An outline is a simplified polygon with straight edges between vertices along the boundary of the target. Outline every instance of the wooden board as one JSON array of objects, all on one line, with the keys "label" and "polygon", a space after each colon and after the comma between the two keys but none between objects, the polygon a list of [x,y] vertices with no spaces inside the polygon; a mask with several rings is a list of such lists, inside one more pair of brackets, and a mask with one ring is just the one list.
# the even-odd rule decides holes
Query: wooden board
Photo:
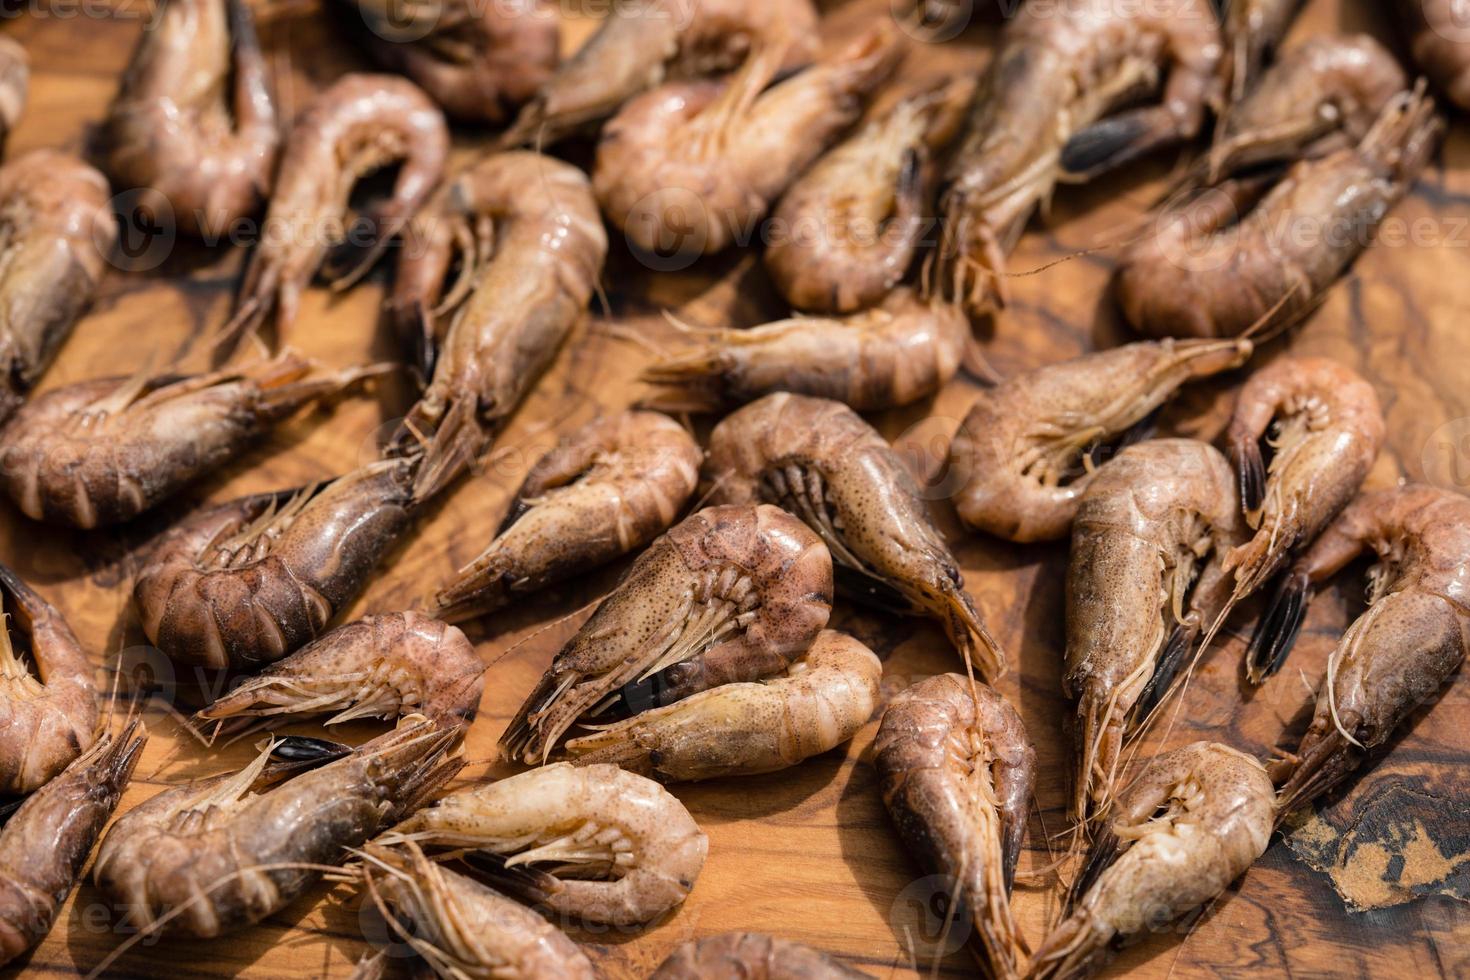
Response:
[{"label": "wooden board", "polygon": [[[1127,950],[1110,969],[1145,976],[1463,976],[1470,972],[1465,843],[1445,821],[1465,819],[1465,682],[1412,724],[1385,760],[1333,803],[1307,849],[1328,866],[1358,841],[1342,877],[1365,895],[1436,890],[1418,878],[1444,873],[1459,898],[1432,895],[1367,913],[1350,913],[1329,881],[1280,840],[1191,930],[1171,929]],[[736,928],[769,931],[825,948],[878,976],[969,973],[964,953],[943,956],[928,883],[889,831],[867,755],[874,722],[850,745],[786,773],[675,789],[710,836],[710,858],[689,902],[651,930],[581,934],[607,978],[641,977],[680,941]],[[1271,348],[1337,356],[1373,380],[1387,411],[1390,441],[1371,478],[1376,486],[1405,478],[1470,483],[1470,359],[1465,356],[1470,140],[1458,120],[1442,156],[1391,219],[1408,234],[1371,250],[1307,325]],[[751,252],[732,252],[673,274],[640,268],[614,234],[605,312],[593,316],[523,408],[481,470],[460,483],[387,558],[373,584],[345,616],[406,607],[482,547],[525,468],[567,428],[641,394],[630,380],[653,348],[676,343],[660,313],[704,324],[754,324],[784,312]],[[164,683],[147,716],[154,734],[124,808],[175,782],[242,764],[247,746],[206,753],[180,736],[164,705],[196,706],[212,679],[169,667],[148,651],[128,599],[139,546],[188,505],[330,477],[371,456],[375,434],[410,404],[407,386],[388,382],[375,393],[293,421],[265,444],[139,526],[83,534],[36,526],[0,503],[0,555],[61,608],[99,661],[153,664]],[[982,611],[1018,667],[1000,687],[1019,706],[1039,750],[1038,804],[1023,869],[1047,864],[1046,834],[1061,830],[1069,767],[1068,704],[1060,693],[1063,546],[1018,547],[962,533],[946,499],[934,511],[955,544]],[[147,268],[113,274],[44,381],[51,386],[164,361],[183,339],[222,321],[242,252],[176,243],[145,254]],[[3,27],[29,48],[34,64],[31,104],[10,152],[48,145],[81,152],[114,90],[146,11],[142,0],[106,6],[39,0]],[[351,893],[320,888],[255,928],[217,942],[151,941],[127,952],[110,970],[116,976],[342,976],[382,933]],[[1252,697],[1238,685],[1241,640],[1235,636],[1205,664],[1171,744],[1209,736],[1261,754],[1294,742],[1334,638],[1360,605],[1361,579],[1343,583],[1315,605],[1291,668]],[[1107,286],[1113,255],[1107,247],[1014,282],[1014,307],[984,336],[990,357],[1006,373],[1124,340]],[[483,711],[467,746],[479,775],[507,718],[593,601],[616,581],[614,566],[470,629],[491,671]],[[1094,187],[1061,192],[1015,253],[1015,271],[1115,242],[1150,198],[1168,161]],[[362,61],[309,0],[276,4],[261,17],[285,112],[297,112],[313,91]],[[379,310],[381,277],[336,300],[314,289],[289,342],[327,364],[342,366],[394,356]],[[127,936],[98,891],[84,884],[27,966],[36,973],[86,973]],[[842,610],[837,619],[885,657],[887,694],[957,663],[938,633],[927,625]],[[934,470],[975,389],[961,378],[934,400],[874,420],[926,473]],[[992,32],[978,25],[948,44],[921,46],[904,68],[899,87],[984,67]],[[1215,438],[1238,377],[1192,391],[1165,412],[1164,430]],[[1379,6],[1360,0],[1313,0],[1296,33],[1366,29],[1399,45]],[[828,3],[822,26],[830,41],[848,38],[890,7],[885,0]],[[1025,936],[1035,945],[1057,909],[1056,888],[1019,888],[1016,904]],[[1410,838],[1442,860],[1396,863],[1390,852]],[[483,144],[486,134],[461,131],[463,152]],[[570,50],[590,26],[580,19],[566,33]],[[357,740],[378,729],[365,724],[347,734]]]}]

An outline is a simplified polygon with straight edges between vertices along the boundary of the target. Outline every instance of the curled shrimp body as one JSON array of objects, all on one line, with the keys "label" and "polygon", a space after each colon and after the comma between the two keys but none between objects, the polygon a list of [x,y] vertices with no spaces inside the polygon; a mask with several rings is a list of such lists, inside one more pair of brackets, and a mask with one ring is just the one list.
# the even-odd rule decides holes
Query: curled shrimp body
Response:
[{"label": "curled shrimp body", "polygon": [[241,772],[208,778],[166,790],[123,814],[110,828],[99,849],[93,873],[97,883],[132,925],[210,939],[246,927],[285,907],[319,878],[319,872],[306,866],[343,861],[346,848],[356,848],[415,809],[464,765],[455,751],[459,729],[441,729],[423,718],[410,716],[396,729],[321,767],[291,777],[289,764],[272,765],[269,747]]},{"label": "curled shrimp body", "polygon": [[709,842],[681,802],[656,782],[610,765],[575,766],[558,763],[450,794],[401,823],[380,842],[414,841],[429,850],[454,849],[451,853],[468,853],[473,865],[495,887],[562,915],[593,923],[631,925],[650,922],[684,902],[703,866]]},{"label": "curled shrimp body", "polygon": [[1235,478],[1224,456],[1205,442],[1163,438],[1128,447],[1098,471],[1082,498],[1073,527],[1067,586],[1065,693],[1077,700],[1077,769],[1070,814],[1080,823],[1105,812],[1112,799],[1124,740],[1163,699],[1194,641],[1220,611],[1230,594],[1230,580],[1223,567],[1226,553],[1245,539],[1245,526],[1235,489]]},{"label": "curled shrimp body", "polygon": [[1101,966],[1115,941],[1152,929],[1158,929],[1197,910],[1220,894],[1267,849],[1275,816],[1271,783],[1259,761],[1222,744],[1200,741],[1156,757],[1120,797],[1110,827],[1095,844],[1066,919],[1052,930],[1033,960],[1032,976],[1044,980],[1087,976]]},{"label": "curled shrimp body", "polygon": [[531,144],[545,147],[603,120],[636,95],[661,83],[668,74],[676,78],[712,74],[736,68],[754,48],[775,44],[788,45],[782,68],[789,71],[809,63],[818,50],[817,12],[810,0],[642,0],[614,5],[596,32],[540,89],[501,140],[504,147]]},{"label": "curled shrimp body", "polygon": [[725,79],[668,83],[629,102],[604,128],[593,170],[593,188],[609,220],[623,230],[630,244],[647,252],[687,255],[714,254],[752,232],[777,196],[859,117],[865,100],[892,72],[905,50],[895,31],[876,28],[842,51],[773,86],[784,48],[777,46],[754,51],[740,71]]},{"label": "curled shrimp body", "polygon": [[106,179],[79,159],[53,150],[35,150],[0,166],[0,421],[9,418],[44,371],[92,298],[118,234]]},{"label": "curled shrimp body", "polygon": [[939,621],[958,650],[990,679],[1005,673],[1005,655],[990,634],[965,588],[957,562],[927,511],[903,462],[877,431],[847,406],[828,400],[778,392],[742,408],[717,425],[710,438],[708,467],[714,486],[710,500],[730,504],[774,503],[804,521],[822,540],[834,558],[839,589],[902,611],[930,616]]},{"label": "curled shrimp body", "polygon": [[905,845],[928,870],[943,877],[954,901],[972,921],[971,945],[984,975],[996,978],[1017,977],[1018,949],[1025,948],[1010,909],[1010,889],[1025,832],[1035,774],[1035,753],[1017,711],[995,690],[954,673],[930,677],[895,696],[885,710],[874,744],[874,760],[886,806]]},{"label": "curled shrimp body", "polygon": [[868,975],[848,967],[827,954],[792,941],[751,932],[730,932],[687,942],[677,947],[648,980],[864,980]]},{"label": "curled shrimp body", "polygon": [[1263,69],[1271,59],[1303,5],[1304,0],[1224,0],[1223,27],[1225,54],[1222,60],[1222,73],[1229,85],[1232,102],[1237,102],[1255,85]]},{"label": "curled shrimp body", "polygon": [[520,595],[529,594],[641,548],[672,525],[696,488],[702,452],[685,429],[668,417],[655,412],[631,411],[597,418],[565,438],[532,468],[516,495],[498,533],[485,550],[432,596],[431,612],[456,622],[502,607]]},{"label": "curled shrimp body", "polygon": [[29,58],[23,46],[8,36],[0,36],[0,152],[2,154],[10,133],[18,123],[24,111],[29,87]]},{"label": "curled shrimp body", "polygon": [[1252,355],[1253,344],[1243,339],[1234,341],[1164,341],[1131,344],[1035,369],[982,392],[970,409],[951,443],[950,463],[966,480],[956,499],[958,514],[967,526],[1019,543],[1066,537],[1083,494],[1096,474],[1091,449],[1122,437],[1176,393],[1183,384],[1241,366]]},{"label": "curled shrimp body", "polygon": [[225,234],[237,219],[254,214],[270,190],[280,139],[278,121],[269,85],[269,73],[246,0],[167,0],[157,21],[144,29],[103,126],[104,166],[119,190],[136,188],[165,202],[152,211],[188,234],[213,240]]},{"label": "curled shrimp body", "polygon": [[715,506],[695,513],[655,541],[636,560],[620,584],[559,653],[500,738],[502,755],[531,764],[544,761],[573,724],[601,720],[596,716],[615,707],[632,713],[672,703],[692,694],[727,683],[753,680],[785,669],[818,635],[831,613],[832,559],[821,539],[797,519],[773,506]]},{"label": "curled shrimp body", "polygon": [[651,710],[568,742],[565,750],[575,764],[612,763],[630,771],[667,781],[701,780],[726,776],[766,773],[788,768],[846,742],[869,720],[878,704],[882,664],[869,648],[846,634],[826,629],[783,673],[754,682],[728,684],[698,693],[676,703]]},{"label": "curled shrimp body", "polygon": [[104,734],[54,778],[30,795],[0,831],[0,965],[8,963],[41,941],[49,932],[62,903],[78,880],[87,859],[127,785],[148,735],[135,719],[117,738]]},{"label": "curled shrimp body", "polygon": [[275,425],[317,400],[335,395],[364,376],[364,371],[350,370],[313,376],[313,364],[288,351],[273,359],[237,368],[197,375],[147,374],[91,380],[53,389],[23,405],[0,435],[0,483],[22,512],[32,518],[90,528],[129,520],[240,454]]},{"label": "curled shrimp body", "polygon": [[1408,33],[1413,59],[1453,103],[1463,108],[1470,107],[1470,44],[1466,44],[1464,31],[1468,16],[1464,0],[1400,0],[1398,7]]},{"label": "curled shrimp body", "polygon": [[939,300],[922,298],[908,287],[899,287],[883,299],[881,305],[841,318],[799,316],[747,329],[695,329],[696,347],[645,368],[640,379],[659,388],[650,404],[673,411],[714,411],[782,390],[837,400],[863,412],[910,404],[935,393],[957,373],[973,343],[969,321],[959,307]]}]

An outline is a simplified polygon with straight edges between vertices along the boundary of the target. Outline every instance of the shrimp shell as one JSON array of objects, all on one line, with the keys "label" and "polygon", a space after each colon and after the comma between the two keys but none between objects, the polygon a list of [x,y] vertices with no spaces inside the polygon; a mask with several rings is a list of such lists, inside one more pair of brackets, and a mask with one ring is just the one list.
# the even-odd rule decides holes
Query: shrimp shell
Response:
[{"label": "shrimp shell", "polygon": [[1400,0],[1397,5],[1408,35],[1413,59],[1453,103],[1463,108],[1470,108],[1470,47],[1465,38],[1466,12],[1463,0]]},{"label": "shrimp shell", "polygon": [[1305,0],[1223,0],[1223,30],[1225,55],[1221,62],[1222,74],[1230,91],[1232,103],[1238,103],[1248,92],[1258,87],[1262,70],[1274,55],[1278,46],[1285,37],[1303,5]]},{"label": "shrimp shell", "polygon": [[24,112],[29,88],[29,58],[23,46],[9,36],[0,36],[0,153],[2,155],[10,132],[14,130]]},{"label": "shrimp shell", "polygon": [[648,980],[867,980],[868,975],[850,968],[827,954],[792,941],[751,932],[728,932],[680,944],[651,976]]}]

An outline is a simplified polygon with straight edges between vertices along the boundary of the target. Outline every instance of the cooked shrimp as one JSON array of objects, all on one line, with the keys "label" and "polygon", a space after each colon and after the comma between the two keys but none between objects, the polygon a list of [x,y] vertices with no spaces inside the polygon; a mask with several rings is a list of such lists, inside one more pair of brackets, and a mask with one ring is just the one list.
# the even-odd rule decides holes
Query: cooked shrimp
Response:
[{"label": "cooked shrimp", "polygon": [[842,51],[773,86],[785,48],[777,44],[754,51],[740,71],[726,79],[668,83],[629,102],[606,126],[598,146],[592,179],[597,198],[611,223],[623,229],[630,244],[649,253],[712,254],[753,233],[775,198],[860,116],[865,99],[891,74],[904,52],[900,37],[891,29],[878,27]]},{"label": "cooked shrimp", "polygon": [[525,478],[497,534],[484,551],[434,594],[430,611],[450,621],[459,621],[502,607],[515,599],[639,549],[672,525],[697,486],[701,451],[687,431],[672,419],[654,412],[630,411],[599,417],[568,436],[534,466]]},{"label": "cooked shrimp", "polygon": [[269,72],[246,0],[167,0],[159,16],[144,29],[103,126],[104,166],[118,190],[137,188],[165,203],[153,209],[155,220],[171,220],[180,231],[214,241],[227,234],[238,219],[254,215],[270,191],[280,142],[279,125],[269,82]]},{"label": "cooked shrimp", "polygon": [[337,394],[374,371],[354,369],[313,376],[314,364],[287,351],[272,359],[237,368],[196,375],[138,373],[133,376],[96,379],[53,389],[24,405],[0,434],[0,484],[27,517],[91,528],[129,520],[224,464],[304,406]]},{"label": "cooked shrimp", "polygon": [[957,432],[950,449],[950,465],[966,479],[956,499],[958,514],[968,527],[1019,542],[1057,539],[1067,535],[1080,500],[1096,472],[1092,451],[1112,440],[1123,438],[1186,383],[1241,366],[1254,350],[1248,339],[1231,341],[1171,341],[1135,343],[1035,369],[980,393]]},{"label": "cooked shrimp", "polygon": [[987,629],[964,586],[958,564],[916,492],[911,474],[881,435],[847,406],[830,400],[780,393],[756,401],[724,419],[711,434],[708,467],[713,483],[711,502],[746,505],[761,502],[779,505],[805,522],[825,543],[837,567],[837,588],[881,605],[938,619],[959,651],[992,680],[1006,672],[1005,655]]},{"label": "cooked shrimp", "polygon": [[866,980],[867,974],[851,969],[827,954],[788,940],[750,932],[729,932],[690,941],[677,947],[648,980]]},{"label": "cooked shrimp", "polygon": [[2,154],[10,133],[17,125],[25,109],[29,84],[29,58],[23,46],[8,36],[0,36],[0,152]]},{"label": "cooked shrimp", "polygon": [[97,884],[135,926],[210,939],[246,927],[285,907],[317,880],[319,873],[311,867],[344,860],[347,848],[357,847],[411,812],[464,766],[455,749],[461,730],[440,728],[420,716],[409,716],[393,731],[365,744],[333,762],[283,780],[283,767],[272,767],[269,747],[243,770],[168,789],[120,816],[102,841],[93,872]]},{"label": "cooked shrimp", "polygon": [[954,673],[930,677],[896,695],[885,710],[874,744],[874,760],[886,806],[903,841],[923,867],[947,880],[957,915],[969,915],[972,924],[971,945],[984,975],[1002,979],[1018,976],[1018,950],[1026,948],[1010,910],[1010,890],[1026,828],[1036,766],[1035,753],[1016,710],[993,689]]},{"label": "cooked shrimp", "polygon": [[832,559],[821,539],[797,519],[770,505],[714,507],[695,513],[655,541],[634,563],[618,586],[559,653],[499,739],[503,756],[530,764],[544,761],[574,723],[595,722],[612,707],[630,714],[673,703],[692,694],[727,683],[753,680],[786,669],[814,640],[831,615]]},{"label": "cooked shrimp", "polygon": [[1463,0],[1400,0],[1398,7],[1405,22],[1414,60],[1454,104],[1470,109],[1470,45],[1467,41],[1466,26],[1470,19]]},{"label": "cooked shrimp", "polygon": [[1221,63],[1223,75],[1229,87],[1232,102],[1238,102],[1256,85],[1267,62],[1271,60],[1303,5],[1303,0],[1223,0],[1224,56]]},{"label": "cooked shrimp", "polygon": [[1156,757],[1120,798],[1110,828],[1095,844],[1066,919],[1053,929],[1034,958],[1032,975],[1040,980],[1087,976],[1102,965],[1115,941],[1150,929],[1156,930],[1195,911],[1220,894],[1264,852],[1270,840],[1274,815],[1272,786],[1259,761],[1222,744],[1200,741]]},{"label": "cooked shrimp", "polygon": [[776,44],[787,45],[782,70],[794,70],[810,62],[818,48],[817,13],[810,0],[643,0],[637,3],[614,3],[596,33],[543,85],[501,140],[504,147],[532,144],[546,147],[613,114],[624,102],[662,82],[667,74],[677,78],[712,74],[736,68],[754,48]]},{"label": "cooked shrimp", "polygon": [[826,629],[782,674],[756,682],[728,684],[698,693],[669,706],[653,709],[568,742],[565,750],[575,764],[612,763],[630,771],[667,781],[701,780],[725,776],[767,773],[787,768],[848,742],[869,719],[878,705],[882,664],[865,645],[845,634]]},{"label": "cooked shrimp", "polygon": [[450,849],[449,855],[465,855],[492,886],[558,914],[593,923],[628,926],[650,922],[681,904],[692,889],[706,858],[707,839],[681,802],[656,782],[610,765],[573,766],[561,762],[450,794],[404,821],[379,840],[386,845],[414,841],[431,851]]}]

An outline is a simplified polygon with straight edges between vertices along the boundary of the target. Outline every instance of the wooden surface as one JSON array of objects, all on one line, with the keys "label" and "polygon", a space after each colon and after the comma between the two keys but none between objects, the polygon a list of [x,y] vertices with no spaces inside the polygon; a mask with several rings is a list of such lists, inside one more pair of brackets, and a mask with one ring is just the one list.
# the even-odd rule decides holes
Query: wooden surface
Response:
[{"label": "wooden surface", "polygon": [[[1470,975],[1470,864],[1466,864],[1466,683],[1462,680],[1292,846],[1280,840],[1194,927],[1153,936],[1123,953],[1110,972],[1154,976]],[[644,932],[581,934],[606,977],[640,977],[684,939],[734,929],[767,930],[832,951],[876,976],[968,973],[964,953],[942,957],[928,899],[933,890],[890,833],[866,755],[875,722],[848,746],[786,773],[675,789],[710,836],[710,858],[689,901],[670,919]],[[1419,241],[1374,247],[1307,325],[1270,349],[1329,354],[1354,366],[1374,382],[1387,411],[1390,441],[1371,478],[1377,486],[1402,478],[1470,482],[1470,363],[1466,351],[1470,140],[1458,119],[1443,155],[1392,219]],[[677,344],[660,313],[705,324],[762,322],[783,312],[752,253],[732,252],[671,275],[640,268],[615,234],[605,283],[609,312],[592,316],[518,415],[485,467],[453,489],[388,558],[368,592],[345,615],[404,608],[484,545],[520,475],[562,430],[641,394],[630,379],[655,348]],[[247,746],[209,753],[181,738],[165,704],[189,711],[213,679],[171,669],[147,649],[128,599],[138,549],[152,533],[197,501],[284,487],[341,472],[373,452],[375,433],[409,405],[407,386],[390,382],[366,397],[294,420],[268,442],[139,526],[87,534],[42,528],[0,504],[0,555],[60,607],[99,662],[151,665],[162,683],[147,716],[154,734],[123,807],[135,804],[166,785],[243,763]],[[1019,667],[1000,686],[1019,707],[1039,750],[1038,804],[1022,869],[1048,863],[1046,835],[1061,830],[1070,756],[1064,725],[1071,709],[1060,693],[1063,546],[1019,547],[961,533],[941,488],[934,506],[986,618]],[[241,250],[166,243],[143,251],[145,270],[113,273],[44,381],[47,387],[163,361],[184,338],[221,322],[240,266]],[[48,145],[82,152],[112,93],[147,9],[141,0],[120,7],[37,0],[4,28],[28,47],[34,64],[31,101],[10,153]],[[133,948],[112,967],[116,976],[343,976],[381,930],[348,891],[319,888],[254,929],[211,943],[165,940]],[[1172,743],[1208,736],[1260,754],[1295,742],[1328,650],[1361,601],[1361,579],[1344,579],[1315,605],[1291,666],[1252,697],[1238,687],[1239,636],[1214,654],[1196,681]],[[996,366],[1007,373],[1125,339],[1106,287],[1113,256],[1106,248],[1014,282],[1014,308],[981,335]],[[469,630],[491,668],[483,712],[468,741],[471,759],[486,760],[505,721],[593,601],[616,581],[614,566]],[[1015,271],[1118,240],[1170,161],[1094,187],[1062,192],[1019,246]],[[284,0],[261,17],[285,113],[296,113],[314,90],[361,61],[311,3]],[[336,301],[314,289],[289,342],[332,366],[393,356],[378,312],[382,275]],[[97,890],[84,884],[27,966],[36,973],[85,973],[126,936]],[[882,653],[888,694],[958,662],[929,625],[841,611],[836,620]],[[924,472],[934,471],[974,389],[960,378],[936,399],[875,420]],[[982,26],[911,56],[899,86],[984,66],[991,34]],[[1216,437],[1240,375],[1190,393],[1165,412],[1164,430]],[[1314,0],[1296,32],[1365,28],[1399,45],[1376,2]],[[889,8],[885,0],[829,3],[823,26],[830,40],[848,37]],[[1035,946],[1056,911],[1056,888],[1020,888],[1015,899],[1024,934]],[[1351,914],[1327,876],[1297,854],[1329,869],[1360,905],[1422,898]],[[486,134],[460,131],[461,148],[475,148]],[[566,32],[569,49],[586,33],[585,20]],[[347,733],[355,740],[381,729],[365,724]]]}]

